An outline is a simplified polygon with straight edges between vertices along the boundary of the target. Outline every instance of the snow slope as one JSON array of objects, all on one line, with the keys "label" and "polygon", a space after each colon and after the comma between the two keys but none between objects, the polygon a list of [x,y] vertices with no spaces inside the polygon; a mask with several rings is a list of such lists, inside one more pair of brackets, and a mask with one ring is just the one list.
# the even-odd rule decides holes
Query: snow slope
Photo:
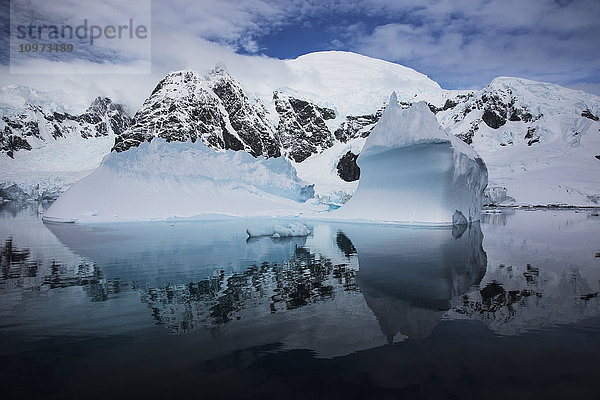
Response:
[{"label": "snow slope", "polygon": [[29,199],[38,201],[55,199],[71,185],[95,170],[114,144],[114,134],[92,139],[84,139],[80,137],[70,137],[59,140],[54,140],[50,143],[42,143],[32,151],[17,151],[12,159],[5,154],[0,154],[0,191],[11,193],[13,198]]},{"label": "snow slope", "polygon": [[13,116],[18,114],[27,109],[29,105],[36,105],[53,112],[66,112],[83,108],[79,105],[75,106],[69,103],[70,98],[65,92],[61,91],[44,92],[22,85],[8,85],[0,88],[0,116]]},{"label": "snow slope", "polygon": [[339,117],[373,113],[387,101],[391,92],[395,91],[399,100],[407,102],[424,101],[438,105],[442,105],[447,95],[438,84],[423,74],[404,66],[354,53],[341,51],[325,51],[307,54],[285,62],[295,76],[294,86],[284,91],[307,98],[321,106],[333,108]]},{"label": "snow slope", "polygon": [[341,179],[337,172],[337,166],[341,157],[349,151],[358,154],[361,150],[366,140],[365,138],[357,138],[345,143],[336,143],[332,147],[310,157],[300,163],[292,162],[300,178],[315,185],[315,195],[323,204],[341,205],[348,201],[358,186],[358,181],[348,182]]},{"label": "snow slope", "polygon": [[580,91],[565,88],[558,85],[515,78],[502,77],[496,79],[487,87],[475,93],[464,102],[451,109],[437,114],[439,122],[452,133],[468,139],[483,158],[489,169],[490,187],[506,188],[507,196],[514,198],[514,203],[510,198],[507,204],[528,205],[542,205],[555,204],[589,206],[598,204],[600,199],[600,161],[595,156],[600,154],[600,122],[593,119],[600,113],[600,98]]},{"label": "snow slope", "polygon": [[314,195],[313,187],[299,180],[294,169],[288,161],[281,157],[268,159],[256,158],[245,152],[225,151],[217,152],[199,142],[168,142],[157,138],[121,153],[113,152],[108,155],[97,170],[68,189],[45,213],[45,221],[68,222],[96,222],[150,220],[162,220],[173,218],[228,216],[288,216],[310,211],[318,211],[324,207],[305,201]]},{"label": "snow slope", "polygon": [[454,136],[441,129],[433,114],[424,102],[415,103],[409,109],[401,109],[394,93],[381,118],[369,136],[358,159],[361,170],[361,178],[356,192],[346,204],[331,213],[333,218],[414,224],[458,224],[479,220],[484,190],[487,184],[487,170],[483,162],[473,149]]}]

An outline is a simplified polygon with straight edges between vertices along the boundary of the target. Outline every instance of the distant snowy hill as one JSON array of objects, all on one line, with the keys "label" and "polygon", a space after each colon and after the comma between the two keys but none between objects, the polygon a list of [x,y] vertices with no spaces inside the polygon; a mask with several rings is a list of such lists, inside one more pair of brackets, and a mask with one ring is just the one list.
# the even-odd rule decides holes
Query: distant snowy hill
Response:
[{"label": "distant snowy hill", "polygon": [[2,90],[1,103],[5,112],[0,122],[0,197],[11,199],[53,200],[71,184],[95,169],[114,143],[115,137],[123,132],[130,124],[130,117],[127,111],[122,105],[114,103],[108,98],[97,97],[83,114],[75,115],[65,112],[58,102],[62,98],[60,93],[39,92],[28,88],[12,86]]},{"label": "distant snowy hill", "polygon": [[0,88],[0,109],[1,117],[17,115],[32,105],[41,107],[50,112],[60,112],[65,113],[69,111],[68,100],[68,95],[61,91],[44,92],[26,86],[18,85],[9,85],[4,87]]},{"label": "distant snowy hill", "polygon": [[596,156],[600,154],[600,124],[597,119],[600,112],[600,98],[583,92],[569,89],[557,85],[516,78],[495,78],[487,87],[460,99],[453,108],[436,113],[441,125],[473,146],[483,157],[489,169],[490,189],[496,188],[489,201],[507,204],[536,205],[560,204],[567,205],[591,205],[600,204],[600,161]]},{"label": "distant snowy hill", "polygon": [[294,85],[286,90],[297,97],[309,99],[319,105],[333,108],[341,119],[350,115],[354,116],[375,113],[388,99],[394,90],[400,102],[410,102],[423,101],[442,106],[452,92],[442,90],[438,84],[423,74],[401,65],[349,52],[335,51],[325,51],[307,54],[285,62],[296,78]]},{"label": "distant snowy hill", "polygon": [[[121,152],[157,137],[172,141],[198,140],[217,150],[243,150],[254,156],[275,157],[283,155],[291,161],[300,179],[314,184],[315,195],[321,202],[341,205],[355,192],[360,172],[356,161],[369,134],[379,119],[392,91],[396,91],[400,107],[406,108],[418,101],[426,102],[442,127],[474,147],[486,163],[490,175],[486,203],[526,205],[568,205],[591,206],[600,204],[600,97],[556,85],[515,78],[498,78],[480,91],[445,90],[427,76],[404,66],[348,52],[329,51],[308,54],[293,60],[276,61],[288,71],[283,84],[265,71],[263,77],[240,83],[223,68],[217,68],[203,77],[189,70],[170,73],[161,80],[129,123],[122,117],[121,129],[109,129],[107,136],[97,135],[103,130],[97,122],[91,125],[82,117],[66,118],[63,124],[78,126],[62,136],[90,137],[89,146],[93,156],[83,157],[90,165],[73,163],[75,169],[94,168],[110,149]],[[4,152],[0,152],[0,163],[3,167],[2,181],[38,162],[32,158],[36,150],[27,151],[16,137],[32,140],[31,147],[46,150],[51,160],[55,151],[49,144],[67,144],[68,140],[52,140],[53,113],[65,114],[60,108],[60,99],[14,87],[0,92],[0,105],[8,111],[4,114],[14,124],[16,114],[10,111],[13,103],[22,108],[29,98],[38,99],[38,105],[28,105],[24,125],[12,141],[8,141],[7,121],[2,122]],[[39,127],[43,141],[35,139],[26,126]],[[122,113],[100,116],[109,126]],[[12,147],[13,160],[7,155]]]}]

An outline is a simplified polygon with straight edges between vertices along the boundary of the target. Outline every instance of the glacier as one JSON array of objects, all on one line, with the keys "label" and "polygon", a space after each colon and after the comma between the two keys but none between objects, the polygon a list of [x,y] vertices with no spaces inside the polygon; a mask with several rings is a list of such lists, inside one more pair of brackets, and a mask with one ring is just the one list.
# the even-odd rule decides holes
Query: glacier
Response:
[{"label": "glacier", "polygon": [[352,198],[339,209],[331,212],[332,217],[345,220],[362,220],[411,224],[439,225],[462,224],[479,220],[487,181],[487,168],[475,150],[454,136],[442,129],[426,103],[419,102],[406,109],[400,106],[394,93],[380,120],[369,136],[357,161],[361,171],[358,187]]},{"label": "glacier", "polygon": [[226,216],[241,217],[274,217],[293,216],[305,212],[317,212],[327,207],[308,200],[314,196],[314,187],[299,179],[293,166],[284,157],[265,159],[261,157],[255,158],[243,151],[215,151],[199,141],[175,142],[167,143],[164,139],[156,138],[151,143],[145,142],[139,146],[120,153],[113,152],[106,156],[98,169],[72,186],[48,209],[43,218],[45,222],[107,222],[157,220],[166,220],[174,218],[195,218],[208,219]]}]

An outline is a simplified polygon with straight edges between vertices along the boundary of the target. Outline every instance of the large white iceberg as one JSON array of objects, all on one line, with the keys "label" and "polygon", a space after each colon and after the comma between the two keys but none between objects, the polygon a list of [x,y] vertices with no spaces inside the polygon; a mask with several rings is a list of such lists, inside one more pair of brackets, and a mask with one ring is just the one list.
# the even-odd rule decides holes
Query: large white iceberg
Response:
[{"label": "large white iceberg", "polygon": [[475,150],[440,127],[434,115],[424,102],[419,102],[406,109],[401,108],[394,93],[380,120],[369,136],[357,161],[361,171],[358,188],[353,197],[343,206],[332,213],[335,218],[413,224],[459,224],[479,220],[484,191],[487,184],[487,168]]},{"label": "large white iceberg", "polygon": [[99,168],[90,175],[70,187],[45,213],[44,220],[50,222],[95,222],[161,220],[177,218],[228,216],[248,217],[265,216],[292,216],[308,211],[313,212],[322,207],[305,201],[313,196],[313,187],[300,180],[290,162],[282,157],[267,159],[261,157],[255,158],[243,151],[236,152],[231,150],[218,152],[199,142],[166,142],[158,137],[150,143],[142,143],[139,147],[120,153],[113,152],[106,156]]}]

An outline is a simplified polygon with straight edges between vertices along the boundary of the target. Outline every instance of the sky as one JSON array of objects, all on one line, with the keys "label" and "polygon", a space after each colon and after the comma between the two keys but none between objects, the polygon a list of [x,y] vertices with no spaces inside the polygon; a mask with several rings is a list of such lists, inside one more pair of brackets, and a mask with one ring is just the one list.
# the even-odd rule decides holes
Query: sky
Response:
[{"label": "sky", "polygon": [[171,23],[182,21],[196,35],[227,45],[244,54],[261,54],[278,58],[293,58],[308,52],[333,49],[352,51],[405,65],[424,73],[448,89],[481,88],[497,76],[514,76],[551,82],[584,89],[596,93],[600,91],[600,2],[596,0],[511,0],[493,1],[433,0],[411,1],[400,0],[334,1],[330,0],[274,1],[255,0],[237,1],[208,0],[201,2],[205,7],[187,6],[185,15],[177,15],[176,8],[165,6]]},{"label": "sky", "polygon": [[[43,74],[23,77],[0,70],[0,84],[31,82],[40,84],[45,89],[77,83],[77,87],[113,93],[129,99],[133,105],[141,101],[130,93],[145,90],[168,71],[185,68],[205,70],[216,63],[226,63],[242,75],[256,73],[248,70],[247,65],[272,65],[272,59],[290,59],[309,52],[325,50],[346,50],[402,64],[427,75],[446,89],[482,89],[496,76],[513,76],[555,83],[600,95],[600,0],[505,0],[501,1],[463,0],[367,0],[363,1],[343,0],[151,0],[151,74],[125,77],[114,74],[100,74],[96,77],[77,78],[56,75],[50,80]],[[62,0],[50,2],[53,15],[62,15],[77,5],[96,18],[111,19],[122,1],[78,2]],[[3,29],[0,45],[7,43],[9,0],[0,0]],[[134,48],[128,48],[129,53],[118,53],[130,61],[138,55]],[[4,68],[9,59],[6,53],[0,54],[0,62]],[[71,62],[99,62],[91,58]],[[13,0],[17,2],[27,2],[33,0]]]}]

